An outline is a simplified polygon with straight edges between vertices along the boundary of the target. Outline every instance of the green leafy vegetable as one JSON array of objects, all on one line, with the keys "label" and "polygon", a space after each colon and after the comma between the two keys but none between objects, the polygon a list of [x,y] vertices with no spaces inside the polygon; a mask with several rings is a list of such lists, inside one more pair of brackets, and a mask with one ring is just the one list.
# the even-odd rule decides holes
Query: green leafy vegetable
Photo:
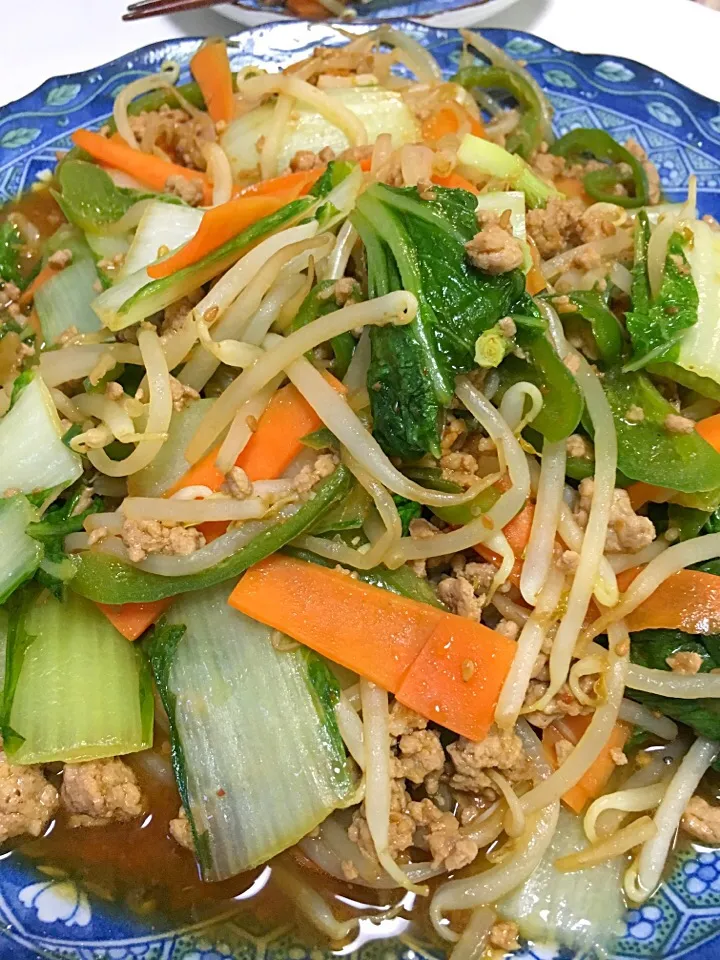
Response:
[{"label": "green leafy vegetable", "polygon": [[[617,369],[607,370],[601,381],[613,414],[618,440],[618,468],[631,479],[690,493],[713,490],[720,487],[720,455],[696,432],[689,434],[671,433],[665,425],[666,418],[677,412],[643,373],[624,373]],[[644,414],[642,420],[633,419],[631,408],[639,408]]]},{"label": "green leafy vegetable", "polygon": [[425,453],[440,454],[440,413],[452,397],[455,375],[473,368],[476,339],[505,315],[530,311],[524,292],[524,276],[519,270],[492,277],[469,265],[463,245],[476,234],[475,197],[464,191],[436,187],[433,200],[421,200],[415,188],[396,189],[374,184],[360,198],[352,218],[366,248],[370,297],[403,288],[417,296],[420,310],[412,324],[402,327],[372,328],[371,337],[372,350],[368,381],[375,435],[387,453],[413,460]]},{"label": "green leafy vegetable", "polygon": [[0,223],[0,283],[13,283],[21,289],[25,287],[26,283],[21,266],[22,260],[22,239],[18,230],[14,223],[9,218]]},{"label": "green leafy vegetable", "polygon": [[48,343],[54,343],[63,332],[74,326],[81,334],[99,330],[101,324],[91,305],[97,295],[98,272],[93,254],[83,236],[78,230],[67,226],[60,229],[51,239],[52,247],[70,250],[72,261],[64,268],[54,273],[35,293],[34,302],[40,322],[44,339]]},{"label": "green leafy vegetable", "polygon": [[407,537],[410,523],[414,519],[421,518],[422,508],[420,504],[396,494],[393,494],[393,499],[398,510],[402,525],[402,535]]},{"label": "green leafy vegetable", "polygon": [[43,556],[43,548],[26,534],[26,530],[31,521],[36,517],[37,512],[24,496],[20,494],[0,499],[0,541],[2,545],[2,552],[0,556],[0,604],[4,603],[17,588],[34,574]]},{"label": "green leafy vegetable", "polygon": [[[677,652],[695,652],[702,658],[701,673],[720,668],[720,636],[692,636],[680,631],[668,630],[648,630],[631,633],[631,662],[653,669],[670,670],[666,660]],[[720,700],[711,698],[689,699],[669,698],[632,689],[626,691],[628,696],[645,704],[650,708],[692,728],[696,734],[714,739],[720,738]]]},{"label": "green leafy vegetable", "polygon": [[668,506],[668,526],[677,529],[679,533],[678,540],[682,541],[697,537],[709,521],[712,515],[705,511],[684,506],[671,502]]},{"label": "green leafy vegetable", "polygon": [[[337,280],[325,280],[316,285],[308,294],[301,306],[290,328],[295,331],[321,317],[337,310],[340,305],[337,300],[335,292]],[[347,371],[355,346],[355,340],[349,331],[330,339],[330,344],[335,357],[332,368],[333,373],[338,379],[342,379]],[[353,281],[353,288],[348,298],[343,299],[343,303],[348,302],[354,303],[361,302],[363,298],[360,285]]]},{"label": "green leafy vegetable", "polygon": [[0,493],[10,489],[30,494],[42,490],[67,487],[82,474],[82,459],[64,444],[62,438],[62,426],[50,393],[39,375],[30,372],[17,379],[26,383],[6,414],[0,421]]},{"label": "green leafy vegetable", "polygon": [[288,519],[258,522],[259,533],[236,553],[203,572],[176,577],[167,577],[142,571],[109,555],[87,551],[71,558],[76,571],[71,585],[74,591],[90,599],[111,604],[121,604],[129,602],[147,602],[192,591],[201,590],[238,576],[251,566],[273,553],[313,527],[328,509],[345,498],[350,490],[350,473],[341,465],[314,489],[314,496]]},{"label": "green leafy vegetable", "polygon": [[634,370],[668,356],[673,359],[671,352],[685,331],[698,321],[698,294],[685,254],[685,241],[677,231],[670,236],[662,284],[655,298],[651,298],[647,267],[647,256],[650,228],[647,215],[642,210],[637,219],[632,287],[632,310],[626,314],[626,326],[633,344],[633,359],[625,366],[625,370]]},{"label": "green leafy vegetable", "polygon": [[[550,152],[572,161],[591,159],[607,162],[608,168],[587,172],[583,179],[585,191],[597,201],[609,202],[626,207],[640,207],[649,204],[649,191],[647,175],[640,161],[621,145],[606,131],[588,128],[578,128],[570,131],[550,146]],[[630,196],[616,194],[614,188],[620,184],[633,188]]]},{"label": "green leafy vegetable", "polygon": [[372,505],[372,500],[369,493],[358,483],[354,482],[348,495],[339,503],[332,507],[320,518],[315,526],[311,529],[311,533],[317,536],[328,534],[361,529]]}]

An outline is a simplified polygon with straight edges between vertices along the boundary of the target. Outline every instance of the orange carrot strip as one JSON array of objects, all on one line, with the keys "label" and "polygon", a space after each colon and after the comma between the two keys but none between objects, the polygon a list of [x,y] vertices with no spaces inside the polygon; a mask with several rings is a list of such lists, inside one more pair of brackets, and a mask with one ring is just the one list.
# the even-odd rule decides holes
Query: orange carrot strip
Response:
[{"label": "orange carrot strip", "polygon": [[567,197],[572,197],[581,199],[587,206],[591,205],[594,201],[586,192],[582,181],[576,178],[563,176],[562,175],[554,178],[554,185],[559,191]]},{"label": "orange carrot strip", "polygon": [[334,661],[361,674],[386,689],[395,690],[445,614],[440,610],[350,578],[337,571],[276,554],[253,566],[243,577],[230,595],[229,603],[246,614],[283,632]]},{"label": "orange carrot strip", "polygon": [[433,175],[432,179],[433,183],[443,187],[466,190],[474,195],[478,195],[479,191],[469,180],[454,172],[446,176]]},{"label": "orange carrot strip", "polygon": [[193,465],[164,493],[164,497],[170,497],[179,490],[191,486],[199,485],[208,487],[214,491],[219,490],[225,479],[224,475],[215,465],[215,461],[219,448],[215,447],[206,454],[203,458]]},{"label": "orange carrot strip", "polygon": [[225,41],[217,39],[205,42],[190,61],[190,69],[202,92],[209,115],[214,122],[229,123],[233,117],[233,100],[232,77]]},{"label": "orange carrot strip", "polygon": [[[680,630],[687,633],[711,635],[720,633],[720,577],[702,571],[683,569],[667,578],[660,587],[626,618],[626,624],[631,632],[649,629],[667,629]],[[618,575],[618,587],[624,593],[643,568],[637,566]]]},{"label": "orange carrot strip", "polygon": [[257,196],[273,196],[277,194],[283,194],[287,196],[286,202],[307,194],[312,187],[324,172],[326,168],[322,167],[307,171],[300,171],[260,181],[242,189],[238,192],[238,197]]},{"label": "orange carrot strip", "polygon": [[492,723],[496,704],[515,652],[515,644],[497,642],[498,634],[481,624],[455,615],[445,615],[411,666],[395,692],[398,700],[418,713],[474,741],[484,740]]},{"label": "orange carrot strip", "polygon": [[[572,810],[579,815],[589,801],[599,796],[615,770],[612,752],[617,749],[622,750],[630,734],[630,726],[619,721],[615,726],[608,741],[595,761],[585,773],[578,783],[563,795],[562,800]],[[565,738],[576,744],[585,732],[591,719],[588,715],[575,717],[564,717],[559,725],[551,725],[545,729],[542,740],[550,762],[555,767],[559,767],[555,750],[556,744]]]},{"label": "orange carrot strip", "polygon": [[[236,460],[236,465],[243,469],[250,480],[273,479],[279,477],[303,448],[302,437],[320,427],[322,422],[313,409],[291,383],[276,392],[258,421],[257,428]],[[217,491],[226,478],[215,465],[218,450],[217,446],[195,464],[165,493],[167,497],[188,486],[203,485]],[[347,388],[328,372],[323,375],[339,393],[344,394]]]},{"label": "orange carrot strip", "polygon": [[49,279],[57,274],[58,268],[46,263],[39,272],[26,289],[21,294],[19,301],[20,307],[25,307],[33,300],[36,293]]},{"label": "orange carrot strip", "polygon": [[141,636],[145,631],[169,606],[174,598],[170,597],[151,602],[129,603],[118,605],[113,605],[102,603],[96,603],[99,609],[125,638],[132,641]]},{"label": "orange carrot strip", "polygon": [[287,9],[298,18],[310,20],[321,20],[328,18],[328,12],[327,8],[316,0],[287,0]]},{"label": "orange carrot strip", "polygon": [[205,211],[197,231],[189,241],[170,257],[147,268],[149,276],[155,279],[166,277],[198,261],[257,221],[274,213],[289,202],[286,195],[279,194],[275,196],[251,196],[239,197]]},{"label": "orange carrot strip", "polygon": [[456,105],[456,109],[442,107],[423,122],[422,127],[422,140],[427,141],[438,141],[444,136],[456,133],[459,128],[458,110],[465,114],[470,127],[469,132],[474,135],[484,139],[485,133],[484,124],[473,116],[460,105]]},{"label": "orange carrot strip", "polygon": [[395,693],[402,702],[423,715],[473,739],[482,739],[492,722],[495,705],[514,654],[515,644],[482,624],[394,594],[346,576],[334,570],[275,554],[250,569],[231,593],[229,603],[246,614],[285,633],[319,653]]},{"label": "orange carrot strip", "polygon": [[71,134],[74,144],[88,153],[95,159],[123,171],[155,190],[163,191],[169,176],[180,176],[189,180],[198,180],[202,183],[204,192],[203,203],[208,206],[212,201],[212,188],[206,174],[164,160],[158,157],[134,149],[124,143],[120,144],[89,130],[80,129]]},{"label": "orange carrot strip", "polygon": [[[245,471],[250,481],[278,478],[303,449],[302,437],[322,426],[322,422],[314,410],[291,383],[277,391],[260,418],[257,428],[235,462]],[[325,376],[339,393],[346,393],[346,388],[329,373]]]},{"label": "orange carrot strip", "polygon": [[[503,528],[503,532],[511,548],[517,557],[509,578],[514,585],[519,585],[520,574],[522,570],[523,556],[529,540],[535,509],[534,503],[528,501],[522,510]],[[501,565],[501,557],[483,543],[479,543],[474,548],[483,558],[497,566]]]}]

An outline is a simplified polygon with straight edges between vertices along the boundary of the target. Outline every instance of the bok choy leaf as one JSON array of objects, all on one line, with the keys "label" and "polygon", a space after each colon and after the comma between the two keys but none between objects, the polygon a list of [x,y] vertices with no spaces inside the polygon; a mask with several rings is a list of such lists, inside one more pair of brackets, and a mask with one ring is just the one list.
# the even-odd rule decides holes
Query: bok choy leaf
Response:
[{"label": "bok choy leaf", "polygon": [[148,646],[154,673],[171,725],[174,770],[193,832],[197,855],[205,880],[223,880],[262,863],[298,841],[351,796],[353,783],[334,713],[340,690],[325,661],[305,648],[279,653],[271,643],[274,631],[231,608],[227,602],[229,588],[223,587],[181,598],[154,633]]},{"label": "bok choy leaf", "polygon": [[28,381],[0,422],[0,451],[4,451],[0,459],[0,492],[11,490],[29,494],[39,491],[66,487],[82,474],[82,459],[64,444],[62,426],[50,393],[38,373],[28,374]]},{"label": "bok choy leaf", "polygon": [[372,328],[371,335],[372,352],[368,381],[375,435],[388,454],[414,460],[426,453],[440,455],[440,411],[452,398],[455,375],[473,369],[475,343],[482,333],[508,314],[525,312],[528,302],[524,292],[524,277],[520,269],[493,277],[476,269],[468,262],[464,246],[477,232],[475,196],[460,189],[433,188],[434,200],[421,200],[415,188],[396,189],[376,184],[363,193],[351,218],[366,248],[370,296],[377,296],[402,287],[418,297],[419,311],[413,323],[403,327]]},{"label": "bok choy leaf", "polygon": [[146,270],[142,269],[128,275],[118,283],[98,296],[93,303],[93,308],[104,325],[113,330],[119,330],[138,322],[165,308],[175,301],[188,294],[227,269],[251,247],[265,237],[298,218],[316,202],[315,197],[304,197],[288,204],[273,214],[261,219],[195,263],[161,279],[151,280]]},{"label": "bok choy leaf", "polygon": [[2,548],[0,555],[0,604],[4,603],[17,587],[33,576],[43,556],[43,548],[37,541],[27,535],[26,530],[29,523],[37,518],[37,511],[23,495],[18,495],[0,499],[0,541]]},{"label": "bok choy leaf", "polygon": [[63,227],[49,240],[48,253],[65,248],[71,253],[72,259],[69,265],[55,273],[35,292],[34,301],[46,343],[53,344],[64,331],[74,326],[82,334],[100,329],[100,321],[90,305],[97,295],[98,274],[93,253],[81,233],[71,227]]},{"label": "bok choy leaf", "polygon": [[4,749],[14,763],[80,762],[143,750],[152,745],[153,699],[150,672],[141,649],[127,641],[93,604],[71,592],[62,604],[48,593],[28,590],[11,612],[2,722]]}]

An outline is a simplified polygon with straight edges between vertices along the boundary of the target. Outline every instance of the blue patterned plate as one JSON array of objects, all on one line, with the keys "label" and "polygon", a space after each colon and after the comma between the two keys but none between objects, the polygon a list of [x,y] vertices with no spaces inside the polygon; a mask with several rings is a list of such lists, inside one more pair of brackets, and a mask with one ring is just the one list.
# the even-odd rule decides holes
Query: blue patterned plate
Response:
[{"label": "blue patterned plate", "polygon": [[[159,917],[144,918],[116,909],[83,888],[72,875],[40,862],[32,865],[15,855],[5,855],[0,873],[0,960],[28,960],[40,957],[67,960],[329,960],[331,954],[303,944],[289,928],[268,929],[246,909],[252,888],[239,898],[237,913],[180,927]],[[666,195],[673,200],[684,198],[690,173],[697,175],[701,211],[720,217],[720,111],[718,104],[639,64],[623,59],[570,53],[522,32],[492,29],[486,35],[513,56],[524,58],[554,104],[557,133],[579,126],[603,126],[621,141],[631,136],[641,143],[659,169]],[[56,151],[69,149],[71,132],[82,126],[99,127],[110,114],[115,93],[130,80],[156,69],[167,58],[179,62],[187,76],[187,64],[199,41],[184,40],[152,45],[92,71],[51,79],[22,100],[0,109],[0,201],[14,197],[54,167]],[[613,960],[673,960],[716,960],[720,955],[720,853],[700,849],[680,855],[670,878],[651,902],[627,914],[624,933],[616,945]],[[302,58],[317,44],[342,44],[343,38],[330,25],[283,22],[237,34],[232,67],[250,64],[285,65]],[[341,953],[362,960],[419,960],[437,956],[436,951],[412,938],[399,917],[392,924],[393,940],[377,939],[386,932],[366,923],[356,942]],[[449,74],[457,62],[461,44],[457,32],[407,24],[406,28],[432,51]],[[572,959],[568,953],[530,945],[518,956],[524,960]],[[268,876],[263,872],[252,887],[262,886]]]}]

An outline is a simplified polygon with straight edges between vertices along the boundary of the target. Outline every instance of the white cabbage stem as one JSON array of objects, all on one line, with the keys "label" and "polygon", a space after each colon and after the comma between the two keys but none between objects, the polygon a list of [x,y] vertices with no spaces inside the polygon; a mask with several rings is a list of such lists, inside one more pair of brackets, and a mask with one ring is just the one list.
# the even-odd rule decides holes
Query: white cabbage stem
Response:
[{"label": "white cabbage stem", "polygon": [[314,86],[292,75],[284,74],[267,74],[238,81],[238,93],[244,98],[250,100],[259,100],[266,96],[276,93],[286,95],[312,107],[333,125],[339,127],[353,146],[359,146],[368,143],[367,133],[364,124],[347,108],[336,99],[323,93]]}]

